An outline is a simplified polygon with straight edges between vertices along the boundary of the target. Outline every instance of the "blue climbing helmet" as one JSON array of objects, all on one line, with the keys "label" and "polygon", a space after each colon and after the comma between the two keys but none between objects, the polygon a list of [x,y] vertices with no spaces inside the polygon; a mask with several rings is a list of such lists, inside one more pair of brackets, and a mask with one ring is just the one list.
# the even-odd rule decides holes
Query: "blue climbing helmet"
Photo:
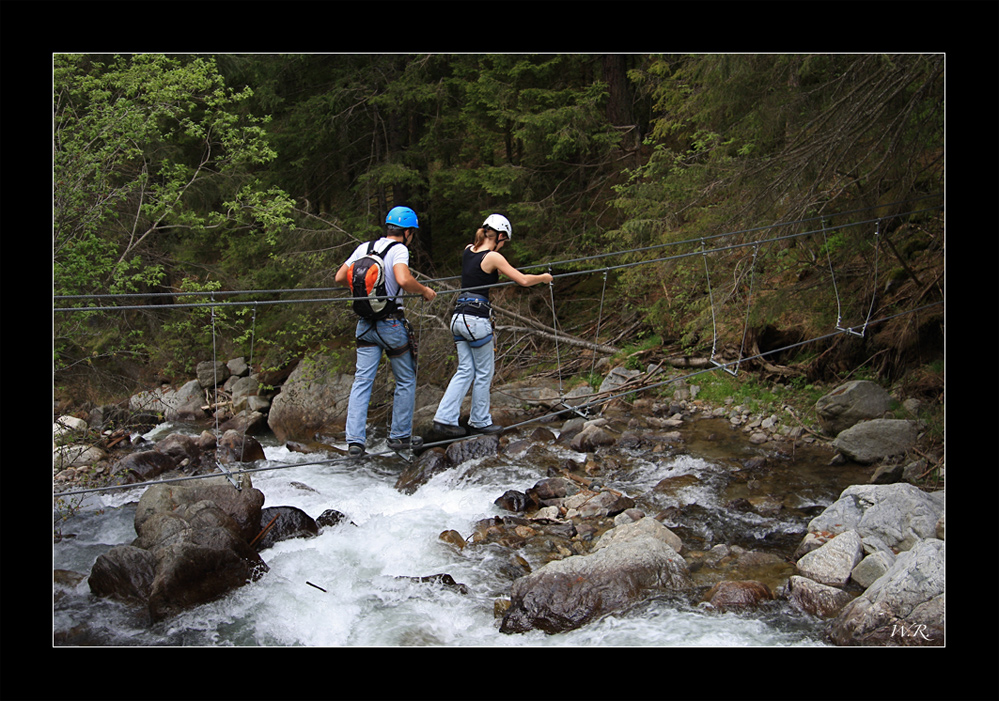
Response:
[{"label": "blue climbing helmet", "polygon": [[388,213],[385,223],[402,228],[419,228],[417,216],[415,212],[410,208],[402,206],[398,206],[391,209]]}]

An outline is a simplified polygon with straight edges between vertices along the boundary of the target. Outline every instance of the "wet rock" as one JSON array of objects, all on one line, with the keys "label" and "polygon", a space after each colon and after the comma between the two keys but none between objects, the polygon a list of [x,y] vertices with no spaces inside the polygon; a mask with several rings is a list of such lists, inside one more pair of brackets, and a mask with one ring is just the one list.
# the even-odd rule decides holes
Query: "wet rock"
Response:
[{"label": "wet rock", "polygon": [[537,427],[530,435],[530,440],[535,443],[549,444],[555,442],[556,438],[554,432],[547,428],[543,427]]},{"label": "wet rock", "polygon": [[725,581],[715,584],[705,595],[704,600],[710,608],[725,610],[753,608],[765,601],[769,601],[774,598],[770,588],[763,582],[751,581]]},{"label": "wet rock", "polygon": [[[577,628],[603,615],[623,608],[651,594],[684,589],[690,586],[689,572],[685,561],[662,539],[642,528],[609,540],[589,555],[576,555],[548,563],[531,574],[516,580],[512,586],[511,605],[504,616],[500,628],[503,633],[517,633],[535,629],[551,634]],[[650,519],[642,519],[651,522],[665,530],[663,526]]]},{"label": "wet rock", "polygon": [[111,597],[125,601],[142,602],[146,600],[156,572],[157,557],[152,551],[128,545],[114,546],[107,552],[98,557],[93,566],[88,581],[92,594],[101,597]]},{"label": "wet rock", "polygon": [[128,454],[117,462],[113,468],[113,474],[120,474],[125,476],[125,482],[130,483],[146,481],[152,479],[165,472],[174,469],[176,464],[171,458],[155,450],[149,450]]},{"label": "wet rock", "polygon": [[420,577],[399,577],[400,580],[415,582],[423,584],[432,584],[437,585],[454,590],[461,594],[467,594],[469,590],[467,585],[456,582],[449,573],[438,574]]},{"label": "wet rock", "polygon": [[623,525],[640,521],[647,516],[645,513],[639,509],[635,508],[629,508],[614,516],[614,522],[615,526]]},{"label": "wet rock", "polygon": [[673,477],[666,477],[659,481],[653,489],[654,492],[670,495],[676,495],[680,490],[700,484],[700,479],[697,475],[691,474],[686,474]]},{"label": "wet rock", "polygon": [[259,551],[269,548],[278,542],[295,538],[310,538],[319,534],[319,524],[302,510],[292,506],[265,507],[261,512],[261,535],[255,536],[254,547]]},{"label": "wet rock", "polygon": [[579,503],[575,503],[570,500],[565,501],[569,511],[567,518],[577,516],[581,518],[594,518],[606,516],[612,517],[634,506],[636,502],[630,497],[608,490],[593,494],[588,492],[579,494]]},{"label": "wet rock", "polygon": [[227,430],[218,441],[218,458],[221,462],[226,464],[255,461],[265,459],[263,448],[257,440],[251,436],[244,435],[234,430]]},{"label": "wet rock", "polygon": [[184,609],[214,600],[231,590],[259,578],[268,568],[247,543],[227,529],[221,528],[193,529],[190,540],[156,550],[156,574],[150,587],[147,602],[152,619],[156,621],[178,613]]},{"label": "wet rock", "polygon": [[267,417],[264,413],[254,410],[245,409],[223,423],[219,428],[224,432],[233,431],[238,434],[257,435],[262,433],[267,430]]},{"label": "wet rock", "polygon": [[395,489],[404,494],[414,494],[420,487],[428,482],[432,477],[453,467],[444,450],[440,448],[433,448],[422,453],[402,471],[395,484]]},{"label": "wet rock", "polygon": [[317,526],[321,528],[334,527],[347,520],[347,516],[339,511],[331,509],[326,509],[316,520]]},{"label": "wet rock", "polygon": [[683,442],[682,432],[676,431],[661,432],[644,430],[640,431],[634,431],[630,430],[623,433],[617,443],[618,446],[628,449],[637,449],[653,447],[675,445]]},{"label": "wet rock", "polygon": [[539,481],[532,487],[527,490],[527,495],[532,499],[543,505],[549,502],[562,499],[569,494],[577,491],[574,485],[570,484],[568,480],[558,477],[544,479]]},{"label": "wet rock", "polygon": [[852,595],[839,588],[826,585],[798,575],[793,575],[788,579],[787,598],[794,606],[807,613],[823,618],[832,618],[839,614],[843,607],[853,599]]},{"label": "wet rock", "polygon": [[484,435],[469,439],[455,442],[449,445],[446,450],[447,461],[453,466],[458,466],[467,461],[480,458],[492,456],[498,454],[499,436],[494,435]]},{"label": "wet rock", "polygon": [[494,504],[503,509],[519,513],[522,513],[528,509],[531,503],[526,494],[515,490],[508,490],[494,501]]},{"label": "wet rock", "polygon": [[88,581],[93,594],[144,604],[154,622],[173,615],[186,608],[210,601],[247,582],[259,578],[268,568],[249,544],[247,533],[258,530],[263,494],[251,488],[238,490],[224,480],[215,479],[198,485],[154,485],[143,494],[136,509],[135,522],[137,537],[131,545],[116,546],[97,558]]},{"label": "wet rock", "polygon": [[466,546],[466,542],[462,536],[456,531],[452,529],[443,532],[438,536],[439,540],[450,544],[456,546],[459,550],[464,548]]},{"label": "wet rock", "polygon": [[264,494],[255,488],[249,487],[238,490],[224,478],[209,478],[196,483],[165,485],[153,485],[145,491],[139,501],[134,518],[136,532],[141,533],[143,523],[158,512],[174,512],[200,501],[209,501],[213,502],[236,521],[239,529],[239,535],[247,542],[253,539],[260,530],[260,514],[264,500]]},{"label": "wet rock", "polygon": [[572,449],[581,452],[591,452],[600,447],[612,445],[617,441],[618,436],[600,425],[587,425],[587,426],[570,440],[569,444]]}]

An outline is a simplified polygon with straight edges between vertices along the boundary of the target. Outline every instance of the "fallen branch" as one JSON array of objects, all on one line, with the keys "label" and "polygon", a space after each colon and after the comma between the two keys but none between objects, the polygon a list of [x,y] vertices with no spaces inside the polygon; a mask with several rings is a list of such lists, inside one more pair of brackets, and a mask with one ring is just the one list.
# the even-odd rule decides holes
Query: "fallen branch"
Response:
[{"label": "fallen branch", "polygon": [[[500,306],[493,304],[492,308],[494,313],[516,320],[528,328],[518,327],[496,327],[500,330],[520,331],[537,335],[550,340],[555,340],[609,355],[615,354],[620,351],[617,347],[601,344],[593,343],[571,335],[561,334],[555,335],[547,325],[541,323]],[[456,289],[449,285],[438,283],[444,289]]]},{"label": "fallen branch", "polygon": [[251,546],[267,532],[273,525],[277,519],[279,515],[275,515],[269,523],[261,531],[249,544]]},{"label": "fallen branch", "polygon": [[556,335],[546,330],[531,328],[512,326],[497,326],[495,330],[500,331],[518,332],[525,333],[539,336],[546,339],[563,343],[610,355],[616,354],[619,350],[613,347],[600,344],[596,344],[576,337],[562,334]]}]

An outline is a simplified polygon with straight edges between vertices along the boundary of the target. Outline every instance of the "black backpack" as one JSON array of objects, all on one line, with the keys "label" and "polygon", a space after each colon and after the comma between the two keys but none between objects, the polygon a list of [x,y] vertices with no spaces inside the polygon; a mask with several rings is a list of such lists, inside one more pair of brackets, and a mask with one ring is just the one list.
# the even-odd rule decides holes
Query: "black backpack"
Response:
[{"label": "black backpack", "polygon": [[384,319],[398,309],[396,302],[386,296],[386,274],[384,257],[391,247],[401,242],[392,241],[380,252],[375,251],[375,241],[371,241],[364,256],[352,263],[348,270],[352,295],[355,299],[352,304],[354,312],[362,318],[374,321]]}]

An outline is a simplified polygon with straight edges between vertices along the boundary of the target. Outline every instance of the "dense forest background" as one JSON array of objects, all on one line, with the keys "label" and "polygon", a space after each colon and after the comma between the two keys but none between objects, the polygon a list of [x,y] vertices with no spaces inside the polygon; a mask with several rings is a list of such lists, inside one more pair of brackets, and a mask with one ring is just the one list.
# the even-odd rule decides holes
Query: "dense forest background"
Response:
[{"label": "dense forest background", "polygon": [[[400,203],[416,209],[421,224],[411,266],[435,287],[455,286],[460,252],[487,214],[500,211],[512,220],[515,237],[505,253],[520,269],[555,267],[553,290],[500,291],[497,300],[526,325],[553,327],[553,311],[565,333],[619,347],[637,346],[667,355],[707,356],[722,338],[728,346],[768,354],[760,370],[810,381],[844,377],[859,369],[937,399],[943,384],[944,55],[935,54],[741,54],[737,55],[553,54],[53,55],[53,219],[54,363],[56,392],[96,400],[122,396],[157,379],[189,378],[199,360],[249,355],[261,369],[279,371],[310,352],[343,353],[345,371],[352,369],[350,308],[334,301],[333,274],[357,243],[378,235],[387,210]],[[413,313],[427,323],[447,317],[450,296]],[[873,318],[883,320],[862,335],[828,333]],[[536,339],[507,365],[522,367],[544,339]]]}]

